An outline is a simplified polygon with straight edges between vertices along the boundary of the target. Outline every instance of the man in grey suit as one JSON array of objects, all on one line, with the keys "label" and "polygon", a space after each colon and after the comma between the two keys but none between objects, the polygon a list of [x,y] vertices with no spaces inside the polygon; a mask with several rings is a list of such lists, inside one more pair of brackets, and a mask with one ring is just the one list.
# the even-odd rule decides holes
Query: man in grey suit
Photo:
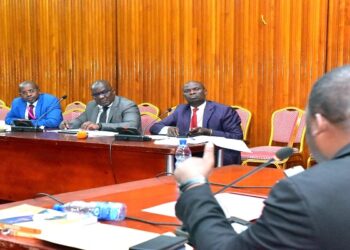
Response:
[{"label": "man in grey suit", "polygon": [[120,96],[116,96],[109,82],[104,80],[96,80],[91,86],[91,92],[94,100],[89,102],[85,111],[77,118],[71,121],[63,121],[60,125],[60,129],[74,129],[81,128],[85,130],[101,130],[114,131],[118,128],[131,128],[136,129],[141,133],[141,122],[139,109],[136,104],[132,101]]},{"label": "man in grey suit", "polygon": [[307,109],[307,139],[311,152],[319,164],[304,172],[289,178],[281,180],[273,187],[269,196],[266,200],[264,209],[260,218],[241,234],[237,234],[227,221],[221,208],[213,196],[206,179],[214,164],[213,151],[213,145],[207,145],[203,158],[190,158],[176,169],[175,175],[183,192],[178,200],[176,207],[176,214],[183,222],[190,235],[190,239],[197,249],[238,249],[242,250],[251,249],[349,249],[350,243],[350,200],[348,192],[350,186],[350,66],[345,66],[333,70],[317,81],[311,92]]}]

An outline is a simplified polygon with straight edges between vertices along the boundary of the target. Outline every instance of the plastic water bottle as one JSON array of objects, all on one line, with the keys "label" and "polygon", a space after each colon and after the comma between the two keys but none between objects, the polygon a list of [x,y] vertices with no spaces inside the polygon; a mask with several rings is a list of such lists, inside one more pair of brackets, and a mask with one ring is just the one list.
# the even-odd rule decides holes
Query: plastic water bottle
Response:
[{"label": "plastic water bottle", "polygon": [[184,161],[192,156],[191,151],[187,144],[187,140],[185,139],[180,139],[178,149],[177,147],[175,155],[176,163],[176,167],[177,167]]},{"label": "plastic water bottle", "polygon": [[74,201],[63,204],[55,204],[53,209],[64,212],[70,212],[74,213],[91,215],[96,216],[98,220],[102,220],[119,221],[124,220],[126,215],[126,206],[124,203],[110,202],[91,202],[77,201]]}]

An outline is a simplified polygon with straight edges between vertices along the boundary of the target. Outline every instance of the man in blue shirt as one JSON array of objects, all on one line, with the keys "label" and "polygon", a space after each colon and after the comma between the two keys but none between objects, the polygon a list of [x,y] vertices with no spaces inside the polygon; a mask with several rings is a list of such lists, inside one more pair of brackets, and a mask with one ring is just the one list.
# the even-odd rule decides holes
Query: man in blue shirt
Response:
[{"label": "man in blue shirt", "polygon": [[[20,97],[14,99],[11,105],[11,109],[8,113],[5,119],[5,123],[11,125],[13,124],[13,120],[20,119],[27,119],[32,121],[34,125],[39,127],[43,126],[47,128],[57,128],[62,120],[62,113],[60,105],[58,98],[57,98],[52,95],[44,93],[40,93],[40,89],[36,83],[32,81],[25,81],[19,84],[19,93]],[[48,112],[47,114],[44,113]],[[44,116],[41,115],[45,114]]]}]

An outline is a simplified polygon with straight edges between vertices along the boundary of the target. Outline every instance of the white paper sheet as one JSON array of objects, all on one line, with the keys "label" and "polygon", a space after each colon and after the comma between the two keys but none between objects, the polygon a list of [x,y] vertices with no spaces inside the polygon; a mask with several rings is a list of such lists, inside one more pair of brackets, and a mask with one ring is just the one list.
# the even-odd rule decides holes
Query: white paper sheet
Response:
[{"label": "white paper sheet", "polygon": [[[224,138],[225,137],[209,136],[195,136],[197,137],[192,137],[186,138],[188,144],[192,144],[192,145],[204,143],[209,142],[211,142],[217,146],[228,149],[235,150],[243,152],[251,152],[251,151],[247,146],[244,141],[240,140]],[[179,145],[179,141],[181,138],[170,137],[166,137],[166,138],[161,140],[157,140],[153,143],[160,145],[166,145],[177,146]]]},{"label": "white paper sheet", "polygon": [[[236,194],[226,193],[222,193],[215,196],[223,210],[227,218],[233,216],[249,221],[256,219],[260,216],[264,206],[263,200],[265,199],[256,197]],[[151,213],[159,214],[168,216],[175,217],[175,202],[168,202],[160,205],[149,208],[144,209],[143,211]]]}]

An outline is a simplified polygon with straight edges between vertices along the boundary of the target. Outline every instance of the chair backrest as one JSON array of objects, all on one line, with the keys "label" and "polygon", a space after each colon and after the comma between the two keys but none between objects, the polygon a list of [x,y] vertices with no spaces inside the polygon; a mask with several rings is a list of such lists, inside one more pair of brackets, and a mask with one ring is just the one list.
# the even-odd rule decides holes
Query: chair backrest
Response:
[{"label": "chair backrest", "polygon": [[170,108],[171,110],[172,111],[168,112],[168,116],[172,114],[175,110],[177,106],[178,105],[174,106]]},{"label": "chair backrest", "polygon": [[149,135],[150,133],[150,128],[152,125],[154,123],[161,120],[160,118],[152,113],[148,112],[141,112],[141,117],[142,131],[144,135]]},{"label": "chair backrest", "polygon": [[241,120],[241,126],[243,133],[243,140],[247,140],[247,137],[250,124],[251,120],[251,116],[252,116],[250,111],[249,110],[244,108],[240,106],[234,105],[230,106],[236,111],[239,116]]},{"label": "chair backrest", "polygon": [[297,147],[299,152],[302,152],[304,144],[305,130],[306,132],[305,111],[295,107],[285,107],[287,108],[280,109],[273,112],[271,120],[271,133],[269,143],[270,146],[274,144],[274,143],[283,144],[290,147]]},{"label": "chair backrest", "polygon": [[6,103],[2,100],[0,98],[0,106],[6,106]]},{"label": "chair backrest", "polygon": [[5,118],[7,114],[10,110],[10,108],[4,105],[0,105],[0,120],[5,120]]},{"label": "chair backrest", "polygon": [[156,106],[150,103],[140,103],[138,106],[140,113],[147,112],[151,113],[157,116],[159,115],[159,108]]},{"label": "chair backrest", "polygon": [[77,108],[75,109],[71,109],[67,111],[63,112],[62,117],[63,115],[63,120],[68,121],[70,121],[76,118],[82,114],[85,110],[83,109]]},{"label": "chair backrest", "polygon": [[74,109],[82,109],[84,112],[86,108],[86,104],[82,103],[84,102],[77,101],[73,101],[75,102],[70,103],[66,106],[65,111],[68,111]]}]

